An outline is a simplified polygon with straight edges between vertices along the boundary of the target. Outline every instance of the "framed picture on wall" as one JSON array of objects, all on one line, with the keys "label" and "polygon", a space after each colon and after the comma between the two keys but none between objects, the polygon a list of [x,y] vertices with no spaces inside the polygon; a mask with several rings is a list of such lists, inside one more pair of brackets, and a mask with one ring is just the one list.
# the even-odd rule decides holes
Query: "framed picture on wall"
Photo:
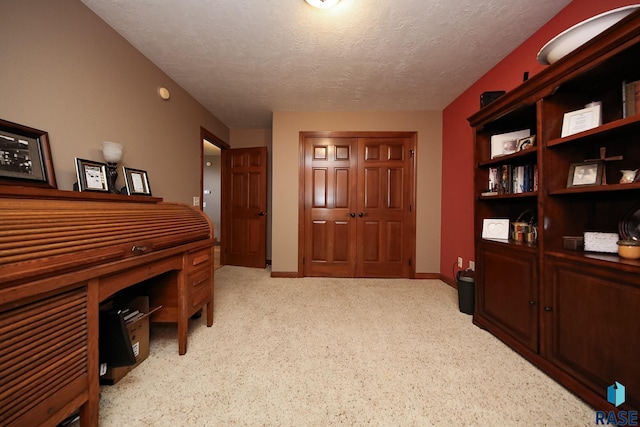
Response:
[{"label": "framed picture on wall", "polygon": [[0,184],[47,187],[56,189],[57,187],[47,132],[14,123],[0,119]]}]

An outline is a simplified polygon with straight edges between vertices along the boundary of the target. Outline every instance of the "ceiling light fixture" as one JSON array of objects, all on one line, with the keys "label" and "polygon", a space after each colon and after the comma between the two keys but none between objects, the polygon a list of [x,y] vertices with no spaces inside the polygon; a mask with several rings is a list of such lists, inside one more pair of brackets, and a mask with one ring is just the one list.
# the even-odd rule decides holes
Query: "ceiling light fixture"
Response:
[{"label": "ceiling light fixture", "polygon": [[305,0],[308,4],[314,7],[321,9],[328,9],[336,5],[341,0]]}]

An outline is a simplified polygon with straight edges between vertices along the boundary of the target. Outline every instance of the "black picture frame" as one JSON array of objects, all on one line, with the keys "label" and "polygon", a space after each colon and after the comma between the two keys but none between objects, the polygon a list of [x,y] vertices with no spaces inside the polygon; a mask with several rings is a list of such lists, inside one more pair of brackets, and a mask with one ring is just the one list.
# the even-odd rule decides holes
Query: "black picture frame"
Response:
[{"label": "black picture frame", "polygon": [[576,187],[601,185],[602,181],[602,175],[604,167],[604,163],[599,161],[600,162],[592,162],[574,163],[570,165],[567,181],[567,188]]},{"label": "black picture frame", "polygon": [[152,195],[148,178],[148,175],[146,171],[137,169],[130,168],[122,166],[125,183],[126,195],[143,195],[150,196]]},{"label": "black picture frame", "polygon": [[0,119],[0,184],[9,185],[33,186],[57,189],[55,174],[50,150],[48,132]]},{"label": "black picture frame", "polygon": [[75,157],[76,171],[78,182],[78,190],[81,192],[88,191],[109,193],[109,187],[107,178],[106,163],[82,159]]}]

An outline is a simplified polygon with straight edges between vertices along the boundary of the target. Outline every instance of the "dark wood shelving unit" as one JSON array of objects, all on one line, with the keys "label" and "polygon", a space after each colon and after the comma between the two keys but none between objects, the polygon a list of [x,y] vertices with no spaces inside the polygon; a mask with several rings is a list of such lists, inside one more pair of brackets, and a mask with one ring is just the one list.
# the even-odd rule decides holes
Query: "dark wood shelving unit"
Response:
[{"label": "dark wood shelving unit", "polygon": [[[635,12],[478,112],[468,119],[474,130],[474,229],[476,268],[476,304],[473,322],[490,332],[595,408],[602,410],[615,410],[606,400],[607,387],[617,381],[626,386],[626,402],[619,410],[640,410],[640,365],[637,361],[640,345],[640,261],[621,258],[615,253],[600,253],[569,250],[563,247],[563,236],[582,236],[586,232],[618,233],[620,220],[640,208],[640,182],[620,184],[620,170],[640,168],[640,114],[623,117],[623,87],[626,82],[640,81],[640,12]],[[535,164],[537,171],[537,191],[513,194],[482,195],[488,188],[489,170],[506,164],[512,166]],[[483,219],[506,218],[513,222],[525,211],[533,211],[538,233],[537,243],[482,239]],[[564,115],[596,101],[601,103],[602,126],[561,138]],[[535,148],[491,159],[491,136],[524,129],[537,136]],[[602,158],[604,152],[607,158],[622,156],[620,160],[604,162],[602,184],[575,186],[568,185],[569,172],[575,165]]]}]

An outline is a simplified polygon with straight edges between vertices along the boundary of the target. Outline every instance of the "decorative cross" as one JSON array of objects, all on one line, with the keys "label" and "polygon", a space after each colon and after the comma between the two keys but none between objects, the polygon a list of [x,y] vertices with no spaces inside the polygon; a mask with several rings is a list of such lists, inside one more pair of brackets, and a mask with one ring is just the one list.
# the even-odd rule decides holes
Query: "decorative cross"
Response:
[{"label": "decorative cross", "polygon": [[599,152],[600,150],[600,157],[597,159],[588,159],[584,162],[603,162],[601,185],[607,185],[606,178],[606,161],[612,161],[623,160],[623,156],[621,155],[606,158],[606,147],[600,147]]}]

